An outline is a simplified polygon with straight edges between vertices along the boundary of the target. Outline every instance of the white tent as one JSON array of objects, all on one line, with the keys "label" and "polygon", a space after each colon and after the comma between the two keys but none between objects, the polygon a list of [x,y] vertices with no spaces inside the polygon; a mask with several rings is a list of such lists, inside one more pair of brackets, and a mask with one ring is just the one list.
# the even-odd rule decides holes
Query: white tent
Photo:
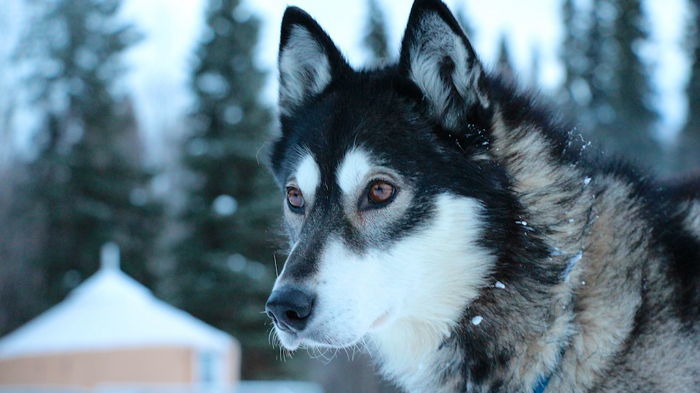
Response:
[{"label": "white tent", "polygon": [[[28,360],[35,359],[46,369],[45,360],[57,358],[64,364],[69,361],[75,364],[76,359],[66,360],[64,357],[97,353],[103,358],[123,350],[141,352],[131,357],[146,359],[142,351],[150,349],[182,349],[190,353],[192,369],[184,371],[190,378],[181,377],[178,381],[189,379],[191,383],[205,382],[219,384],[237,379],[239,363],[239,345],[231,336],[156,298],[148,289],[119,270],[118,250],[114,244],[103,247],[102,266],[98,272],[72,291],[64,301],[0,340],[0,385],[8,381],[22,384],[35,382],[41,386],[45,383],[64,384],[60,378],[50,378],[47,383],[38,374],[34,382],[10,377],[6,373],[18,374],[17,367],[39,367],[27,364]],[[84,385],[91,385],[107,383],[130,383],[128,375],[111,380],[94,380],[95,371],[91,370],[93,377],[89,383],[75,382]],[[35,371],[19,369],[20,374],[32,375]],[[170,351],[163,355],[166,363],[174,354]],[[88,357],[87,361],[93,369],[95,360]],[[150,382],[162,382],[152,378],[145,378]],[[141,374],[147,365],[138,366]],[[166,379],[163,383],[172,383]],[[133,366],[127,363],[126,368]]]}]

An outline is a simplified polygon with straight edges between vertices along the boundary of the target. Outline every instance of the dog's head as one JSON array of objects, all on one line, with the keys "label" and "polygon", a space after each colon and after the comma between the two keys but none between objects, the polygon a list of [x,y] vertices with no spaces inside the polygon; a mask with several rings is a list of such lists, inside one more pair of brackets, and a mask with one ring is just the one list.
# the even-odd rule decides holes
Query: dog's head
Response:
[{"label": "dog's head", "polygon": [[271,157],[272,169],[283,190],[281,198],[291,251],[266,306],[282,344],[289,349],[305,346],[347,347],[369,335],[402,336],[396,332],[410,330],[437,339],[448,333],[485,283],[496,257],[490,242],[498,242],[503,235],[494,223],[508,208],[506,175],[489,157],[490,131],[493,115],[486,87],[488,78],[466,36],[448,9],[439,1],[415,1],[403,40],[398,64],[378,70],[354,71],[322,28],[304,11],[290,7],[283,18],[279,59],[281,136],[274,144]]}]

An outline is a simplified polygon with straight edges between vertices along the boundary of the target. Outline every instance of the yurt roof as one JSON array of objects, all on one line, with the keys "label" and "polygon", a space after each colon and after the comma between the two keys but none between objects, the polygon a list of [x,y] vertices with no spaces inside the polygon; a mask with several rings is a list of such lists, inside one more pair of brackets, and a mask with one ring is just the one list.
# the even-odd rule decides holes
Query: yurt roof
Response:
[{"label": "yurt roof", "polygon": [[0,358],[5,358],[50,353],[162,346],[185,346],[203,350],[222,351],[228,350],[235,341],[231,336],[158,299],[145,287],[118,269],[118,248],[103,252],[102,268],[70,293],[65,300],[0,340]]}]

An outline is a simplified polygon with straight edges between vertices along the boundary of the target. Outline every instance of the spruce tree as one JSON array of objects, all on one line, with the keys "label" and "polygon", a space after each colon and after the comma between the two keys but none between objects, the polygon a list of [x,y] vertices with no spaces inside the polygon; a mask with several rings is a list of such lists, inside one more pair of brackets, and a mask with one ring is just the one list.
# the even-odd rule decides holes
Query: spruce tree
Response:
[{"label": "spruce tree", "polygon": [[614,116],[611,105],[612,91],[610,80],[613,73],[613,64],[615,60],[612,54],[615,50],[611,29],[613,21],[604,10],[613,8],[612,0],[592,0],[589,11],[585,12],[579,8],[574,0],[564,0],[562,7],[563,24],[565,32],[560,51],[561,61],[564,67],[565,77],[563,85],[563,99],[576,121],[582,132],[597,140],[604,140]]},{"label": "spruce tree", "polygon": [[603,10],[614,7],[610,0],[593,0],[591,9],[588,14],[588,23],[583,46],[583,53],[586,59],[581,62],[582,68],[580,72],[580,77],[585,83],[586,106],[578,111],[584,130],[596,140],[604,140],[607,132],[611,127],[615,117],[612,102],[614,94],[611,82],[615,67],[615,57],[610,55],[616,52],[614,37],[612,33],[613,21]]},{"label": "spruce tree", "polygon": [[131,26],[118,22],[119,0],[54,0],[41,2],[39,21],[26,38],[27,60],[43,64],[28,82],[35,95],[34,105],[44,121],[36,134],[37,155],[29,165],[29,180],[23,187],[23,197],[17,202],[41,215],[42,230],[26,236],[39,236],[38,256],[32,261],[43,276],[44,292],[36,295],[45,308],[60,300],[65,294],[99,267],[99,249],[105,242],[114,241],[122,247],[123,269],[148,286],[154,282],[147,265],[153,256],[153,246],[158,231],[159,205],[151,198],[148,190],[151,174],[144,170],[140,143],[132,110],[126,97],[115,93],[115,81],[123,74],[119,55],[139,38]]},{"label": "spruce tree", "polygon": [[641,57],[639,48],[648,41],[647,20],[643,13],[640,0],[593,0],[587,17],[575,4],[574,0],[565,0],[562,9],[565,31],[561,52],[565,73],[563,88],[564,97],[582,130],[607,151],[652,167],[659,166],[660,150],[652,135],[659,115],[651,104],[653,93],[650,68]]},{"label": "spruce tree", "polygon": [[700,39],[697,38],[700,33],[700,0],[690,0],[689,3],[691,16],[688,21],[689,26],[688,30],[687,47],[691,65],[689,81],[686,87],[687,107],[687,115],[685,123],[681,130],[677,144],[677,153],[675,158],[678,169],[683,170],[696,169],[700,168]]},{"label": "spruce tree", "polygon": [[271,112],[260,100],[266,76],[254,63],[260,21],[241,9],[239,0],[210,1],[206,13],[207,30],[196,53],[197,57],[190,84],[195,100],[189,127],[192,133],[183,141],[183,165],[191,180],[187,186],[185,207],[180,216],[186,234],[174,247],[176,262],[172,286],[172,298],[177,305],[199,318],[232,334],[242,342],[245,358],[243,376],[247,378],[269,376],[270,370],[265,368],[280,363],[274,361],[276,353],[268,341],[269,320],[262,310],[274,278],[274,271],[271,267],[274,251],[271,231],[281,205],[282,195],[261,163],[261,149],[271,129]]},{"label": "spruce tree", "polygon": [[612,26],[612,38],[614,46],[609,52],[602,55],[613,60],[611,64],[612,73],[610,83],[610,106],[614,115],[613,119],[608,125],[600,127],[604,133],[605,143],[609,150],[627,157],[648,167],[658,166],[660,157],[658,142],[653,138],[653,131],[658,119],[658,114],[652,103],[653,93],[650,68],[641,57],[640,48],[649,40],[648,21],[642,10],[641,0],[615,0],[614,5],[617,13]]},{"label": "spruce tree", "polygon": [[512,61],[509,47],[506,36],[505,34],[502,34],[499,41],[496,67],[501,74],[507,78],[513,79],[515,75],[514,67]]},{"label": "spruce tree", "polygon": [[368,10],[368,16],[366,28],[366,33],[364,37],[363,43],[370,53],[370,63],[376,65],[382,65],[389,61],[389,51],[387,33],[386,22],[385,17],[377,1],[378,0],[368,0],[367,6]]},{"label": "spruce tree", "polygon": [[593,0],[595,4],[591,6],[591,17],[587,25],[584,12],[577,7],[574,0],[565,0],[562,4],[562,11],[564,35],[559,55],[564,69],[564,79],[562,87],[563,100],[571,111],[576,117],[579,124],[591,126],[586,118],[592,104],[591,97],[591,81],[587,72],[591,72],[595,66],[590,60],[589,49],[600,45],[600,36],[594,45],[592,39],[598,32],[597,27],[599,22],[596,13],[600,0]]},{"label": "spruce tree", "polygon": [[612,31],[615,14],[607,11],[614,9],[614,0],[592,0],[588,12],[581,10],[574,0],[564,0],[562,10],[565,34],[560,53],[561,61],[564,66],[565,78],[562,88],[563,99],[582,133],[603,144],[610,132],[615,116],[612,104],[614,89],[611,82],[616,62],[616,47]]}]

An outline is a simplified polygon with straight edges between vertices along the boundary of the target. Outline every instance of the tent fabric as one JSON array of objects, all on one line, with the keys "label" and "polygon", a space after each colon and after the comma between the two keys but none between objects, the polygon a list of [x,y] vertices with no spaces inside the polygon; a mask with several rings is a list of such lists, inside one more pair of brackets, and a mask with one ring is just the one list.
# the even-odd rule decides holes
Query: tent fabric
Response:
[{"label": "tent fabric", "polygon": [[68,352],[154,346],[185,346],[205,351],[226,352],[236,343],[233,337],[156,298],[148,289],[115,267],[103,266],[100,270],[71,292],[65,300],[0,340],[0,358],[8,358],[58,352]]}]

